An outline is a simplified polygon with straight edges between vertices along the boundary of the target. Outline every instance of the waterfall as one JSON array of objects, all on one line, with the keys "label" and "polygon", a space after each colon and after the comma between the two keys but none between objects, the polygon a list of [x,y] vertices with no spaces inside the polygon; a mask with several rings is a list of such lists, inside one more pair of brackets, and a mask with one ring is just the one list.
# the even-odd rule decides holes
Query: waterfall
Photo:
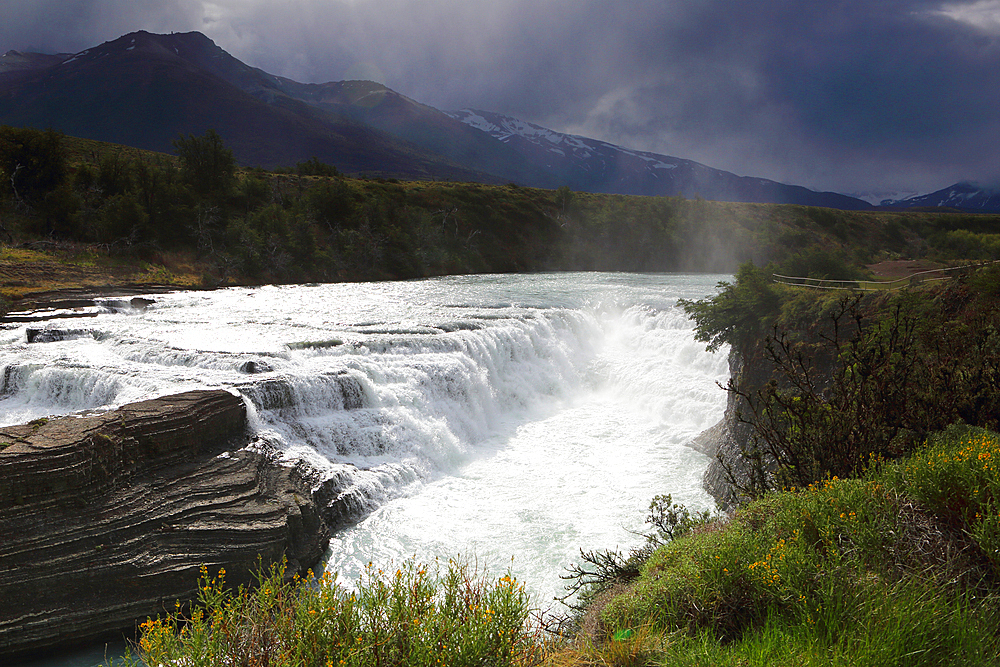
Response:
[{"label": "waterfall", "polygon": [[560,591],[559,573],[583,549],[626,548],[638,543],[649,499],[662,492],[702,510],[712,504],[698,483],[708,458],[686,445],[721,417],[726,395],[715,385],[727,375],[725,351],[710,354],[694,338],[691,324],[675,301],[711,294],[721,276],[581,274],[467,276],[392,283],[273,286],[153,295],[143,308],[105,307],[82,328],[77,321],[49,320],[29,344],[28,324],[0,329],[0,425],[51,415],[113,408],[125,403],[197,388],[232,388],[244,397],[255,436],[278,451],[284,463],[308,467],[346,527],[332,539],[328,566],[350,580],[368,563],[464,554],[489,569],[509,567],[530,584],[542,605]]}]

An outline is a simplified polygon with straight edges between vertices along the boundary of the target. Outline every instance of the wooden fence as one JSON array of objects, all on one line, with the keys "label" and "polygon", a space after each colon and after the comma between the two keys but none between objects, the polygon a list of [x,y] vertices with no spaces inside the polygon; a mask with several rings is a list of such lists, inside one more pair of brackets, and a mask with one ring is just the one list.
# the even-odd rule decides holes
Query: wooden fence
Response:
[{"label": "wooden fence", "polygon": [[773,274],[774,281],[784,285],[806,287],[816,289],[839,290],[860,290],[864,291],[887,290],[893,290],[908,286],[937,281],[947,280],[955,276],[974,271],[981,267],[993,264],[1000,260],[990,261],[946,268],[921,271],[902,278],[887,281],[867,280],[835,280],[788,276]]}]

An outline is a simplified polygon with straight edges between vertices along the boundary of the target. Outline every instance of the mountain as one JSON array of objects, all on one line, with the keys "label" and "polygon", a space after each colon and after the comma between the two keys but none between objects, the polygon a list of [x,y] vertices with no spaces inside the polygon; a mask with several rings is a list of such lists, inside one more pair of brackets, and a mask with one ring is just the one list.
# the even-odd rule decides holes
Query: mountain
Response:
[{"label": "mountain", "polygon": [[[478,175],[481,181],[488,173],[495,180],[502,178],[534,182],[544,177],[541,171],[530,166],[514,152],[497,146],[495,142],[435,109],[412,100],[380,84],[367,81],[347,81],[318,84],[304,84],[251,67],[233,57],[200,32],[165,35],[137,34],[148,40],[152,39],[171,49],[191,65],[220,79],[263,104],[281,108],[301,110],[304,105],[330,122],[378,130],[398,144],[401,139],[411,151],[426,154],[430,160],[451,162]],[[312,155],[304,155],[295,161],[307,160]]]},{"label": "mountain", "polygon": [[896,200],[889,200],[881,202],[881,207],[896,209],[919,208],[948,208],[971,212],[988,213],[1000,213],[1000,189],[986,188],[970,182],[960,182],[932,193]]},{"label": "mountain", "polygon": [[306,85],[244,64],[198,32],[160,35],[139,31],[71,56],[10,53],[0,58],[0,123],[54,128],[72,135],[170,153],[176,137],[216,129],[242,165],[287,166],[315,157],[348,172],[416,179],[439,179],[519,184],[552,189],[566,184],[576,190],[624,194],[675,195],[725,201],[791,203],[847,209],[866,209],[871,205],[858,199],[729,173],[688,160],[627,149],[591,139],[562,134],[500,114],[469,110],[447,113],[410,99],[378,83],[357,80]]},{"label": "mountain", "polygon": [[244,65],[199,33],[159,35],[139,31],[47,65],[11,69],[0,78],[0,123],[58,129],[68,134],[171,153],[173,141],[182,134],[200,134],[215,128],[241,164],[269,167],[294,164],[314,156],[349,172],[363,172],[410,178],[446,178],[464,180],[487,180],[491,176],[445,160],[380,130],[342,115],[338,116],[284,94],[269,91],[267,84],[277,78]]},{"label": "mountain", "polygon": [[468,109],[448,113],[453,117],[490,135],[502,143],[510,146],[530,160],[545,167],[556,180],[577,190],[638,195],[680,195],[721,201],[787,203],[855,210],[871,208],[869,203],[852,197],[830,192],[816,192],[803,187],[787,185],[761,178],[743,177],[689,160],[647,152],[636,151],[593,139],[561,133],[502,114]]},{"label": "mountain", "polygon": [[474,170],[495,175],[498,179],[554,189],[562,184],[545,170],[506,145],[434,108],[415,101],[380,84],[368,81],[345,81],[320,84],[304,84],[281,78],[278,84],[282,92],[293,98],[335,114],[347,117],[390,134],[421,149]]},{"label": "mountain", "polygon": [[57,64],[69,58],[72,54],[54,54],[24,53],[14,50],[10,50],[0,56],[0,77],[12,72],[21,72]]}]

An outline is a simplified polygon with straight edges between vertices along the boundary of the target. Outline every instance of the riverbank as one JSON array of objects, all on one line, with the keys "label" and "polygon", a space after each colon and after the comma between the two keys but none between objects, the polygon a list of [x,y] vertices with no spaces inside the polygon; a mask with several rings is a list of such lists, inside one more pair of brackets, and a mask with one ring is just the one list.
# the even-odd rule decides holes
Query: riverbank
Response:
[{"label": "riverbank", "polygon": [[329,535],[307,484],[293,468],[281,467],[262,448],[250,449],[245,406],[239,397],[227,391],[196,391],[132,404],[100,415],[37,419],[25,425],[0,427],[0,530],[6,546],[0,551],[0,657],[21,657],[110,637],[133,636],[140,622],[198,599],[198,575],[202,567],[225,568],[230,585],[250,584],[257,568],[286,560],[290,573],[303,573],[321,557]]},{"label": "riverbank", "polygon": [[59,243],[30,243],[20,247],[0,246],[0,295],[9,310],[28,310],[44,306],[52,301],[100,296],[122,296],[173,289],[202,288],[201,273],[205,266],[180,254],[160,256],[161,263],[150,262],[134,258],[113,257],[93,245],[63,242]]},{"label": "riverbank", "polygon": [[1000,626],[997,548],[1000,544],[994,500],[1000,493],[1000,470],[993,463],[1000,455],[1000,434],[958,426],[932,435],[927,446],[899,461],[874,467],[855,479],[828,478],[805,488],[774,492],[744,505],[728,518],[685,525],[683,535],[652,554],[634,579],[625,583],[610,577],[603,587],[607,592],[592,624],[596,633],[573,648],[557,651],[551,665],[634,664],[705,665],[785,665],[938,667],[995,664],[1000,657]]}]

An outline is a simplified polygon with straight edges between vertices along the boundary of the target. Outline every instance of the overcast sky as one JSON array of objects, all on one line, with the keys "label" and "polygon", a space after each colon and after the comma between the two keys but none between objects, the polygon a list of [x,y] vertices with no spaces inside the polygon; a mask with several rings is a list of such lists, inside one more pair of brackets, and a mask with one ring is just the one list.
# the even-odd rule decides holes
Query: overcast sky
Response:
[{"label": "overcast sky", "polygon": [[693,160],[744,175],[759,176],[818,189],[857,193],[865,189],[931,191],[965,179],[1000,185],[1000,0],[817,0],[614,0],[0,0],[0,49],[76,52],[138,29],[160,32],[200,30],[240,60],[272,73],[310,82],[360,78],[375,79],[414,99],[442,109],[475,108],[504,112],[554,129]]}]

